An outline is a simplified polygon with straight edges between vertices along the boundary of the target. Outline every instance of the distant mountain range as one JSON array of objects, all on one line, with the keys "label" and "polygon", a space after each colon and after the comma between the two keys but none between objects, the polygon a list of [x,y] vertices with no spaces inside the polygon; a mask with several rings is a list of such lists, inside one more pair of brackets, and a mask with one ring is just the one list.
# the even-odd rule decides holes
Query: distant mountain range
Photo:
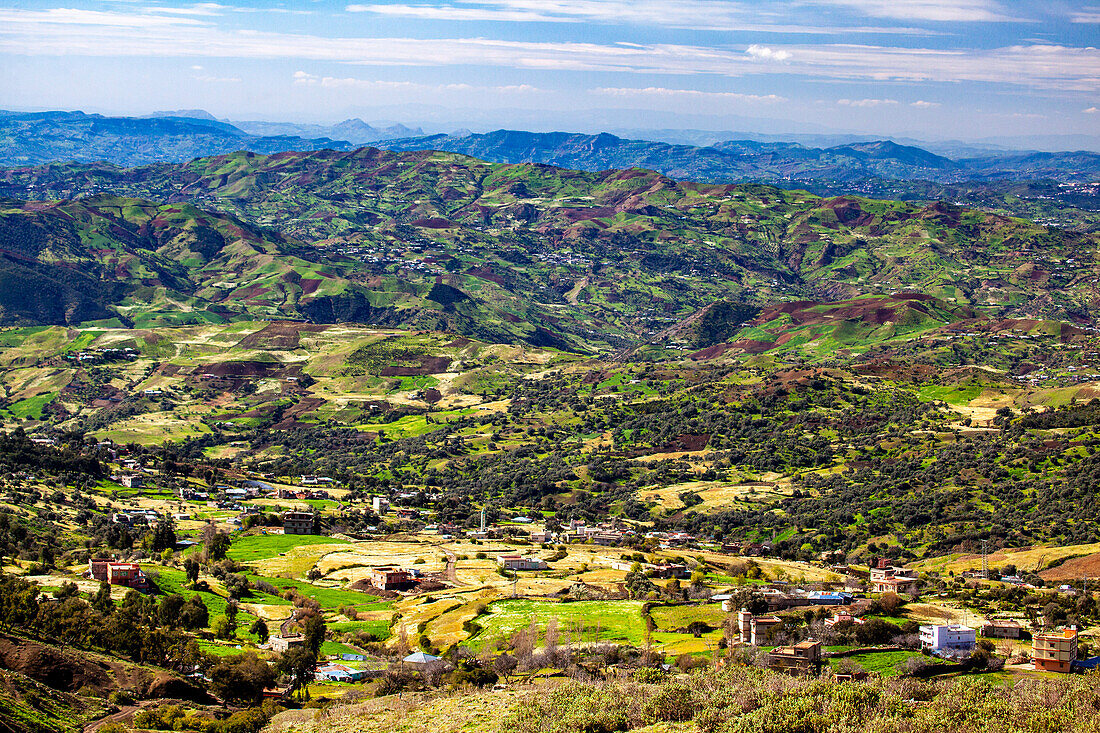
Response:
[{"label": "distant mountain range", "polygon": [[345,140],[357,146],[388,140],[424,136],[424,131],[419,128],[410,128],[399,124],[386,127],[374,127],[360,119],[352,118],[331,126],[319,125],[256,121],[233,121],[236,127],[251,135],[268,136],[295,136],[315,138],[331,138],[335,140]]},{"label": "distant mountain range", "polygon": [[13,113],[0,111],[0,165],[34,165],[52,162],[106,162],[126,166],[157,162],[183,162],[195,158],[243,150],[262,153],[329,148],[347,150],[354,146],[349,142],[325,137],[313,138],[286,135],[270,136],[251,135],[229,123],[196,117],[163,117],[149,118],[109,117],[79,112]]},{"label": "distant mountain range", "polygon": [[883,140],[854,143],[819,149],[788,142],[727,141],[704,147],[619,138],[611,134],[536,133],[502,130],[484,134],[437,135],[379,143],[382,148],[405,151],[431,149],[464,154],[497,163],[541,163],[589,171],[637,167],[655,170],[673,178],[718,183],[741,181],[771,182],[827,180],[845,182],[876,178],[954,183],[966,181],[1023,180],[1049,179],[1068,182],[1100,179],[1100,154],[1085,151],[1054,153],[1018,151],[991,152],[978,157],[950,159],[920,148]]}]

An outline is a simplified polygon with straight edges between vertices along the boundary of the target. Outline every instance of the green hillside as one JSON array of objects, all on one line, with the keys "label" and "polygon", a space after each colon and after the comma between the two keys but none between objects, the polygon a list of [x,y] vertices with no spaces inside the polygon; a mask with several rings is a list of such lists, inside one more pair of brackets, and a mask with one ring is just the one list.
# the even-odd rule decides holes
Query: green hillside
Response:
[{"label": "green hillside", "polygon": [[[719,186],[679,182],[641,169],[586,173],[538,165],[499,165],[447,153],[390,153],[366,148],[352,152],[283,153],[267,156],[244,153],[134,169],[59,165],[0,172],[0,193],[28,198],[71,197],[104,190],[150,200],[190,204],[244,221],[261,240],[274,238],[285,243],[263,278],[235,297],[258,315],[264,307],[295,318],[440,328],[480,338],[584,349],[615,349],[639,345],[718,299],[759,307],[788,300],[825,302],[905,291],[934,295],[950,307],[976,307],[991,315],[1023,318],[1088,319],[1096,301],[1096,237],[941,203],[924,206],[854,197],[825,198],[763,186]],[[242,277],[231,257],[201,261],[205,271],[227,270],[217,282],[238,283]],[[206,302],[221,302],[211,285],[186,292]],[[32,218],[29,208],[13,203],[8,209]]]}]

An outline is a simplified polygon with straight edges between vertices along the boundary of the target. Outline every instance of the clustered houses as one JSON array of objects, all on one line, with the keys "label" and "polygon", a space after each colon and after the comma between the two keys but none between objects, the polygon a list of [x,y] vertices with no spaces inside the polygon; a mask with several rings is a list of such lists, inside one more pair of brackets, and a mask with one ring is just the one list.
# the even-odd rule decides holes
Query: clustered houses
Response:
[{"label": "clustered houses", "polygon": [[887,558],[880,558],[870,570],[870,582],[874,593],[895,593],[901,595],[917,596],[919,579],[916,571],[891,565]]},{"label": "clustered houses", "polygon": [[86,574],[89,578],[110,584],[127,587],[144,592],[152,589],[152,585],[143,571],[137,563],[125,562],[118,562],[108,559],[90,559],[89,568]]},{"label": "clustered houses", "polygon": [[[754,592],[766,602],[771,612],[793,608],[809,606],[831,606],[850,605],[854,600],[854,596],[846,592],[808,591],[800,588],[789,589],[784,586],[782,588],[772,587],[757,588]],[[733,610],[729,600],[723,602],[723,609],[729,612]]]},{"label": "clustered houses", "polygon": [[135,510],[125,510],[112,514],[112,521],[123,524],[131,525],[148,524],[153,523],[159,520],[160,514],[156,511],[152,509],[139,509]]}]

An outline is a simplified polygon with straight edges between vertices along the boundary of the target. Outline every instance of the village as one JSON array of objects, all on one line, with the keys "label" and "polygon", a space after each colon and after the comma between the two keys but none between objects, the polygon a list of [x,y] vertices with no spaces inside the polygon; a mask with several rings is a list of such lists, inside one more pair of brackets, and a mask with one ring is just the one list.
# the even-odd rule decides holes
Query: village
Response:
[{"label": "village", "polygon": [[[981,613],[959,601],[967,588],[1011,588],[1067,603],[1090,593],[1069,585],[1041,589],[1020,575],[967,570],[945,579],[879,557],[862,566],[827,552],[816,562],[783,560],[768,541],[714,543],[683,532],[663,532],[617,518],[599,522],[538,520],[521,512],[489,521],[484,508],[474,526],[436,521],[430,503],[440,498],[396,491],[386,495],[353,495],[328,476],[273,477],[260,474],[206,487],[191,481],[168,498],[157,489],[158,475],[120,456],[115,481],[130,493],[114,496],[112,521],[132,527],[171,520],[178,533],[176,558],[164,568],[137,554],[89,559],[84,578],[150,594],[181,557],[198,556],[211,532],[227,533],[238,571],[253,588],[288,589],[320,598],[331,636],[313,674],[327,695],[403,670],[433,681],[454,668],[453,649],[506,653],[529,625],[541,640],[548,626],[561,628],[577,649],[598,650],[610,645],[651,649],[664,665],[720,664],[735,658],[791,674],[820,674],[825,668],[841,679],[861,679],[872,673],[932,675],[965,672],[1021,675],[1081,672],[1097,667],[1093,637],[1072,624],[1007,610]],[[243,594],[239,608],[273,628],[269,639],[204,637],[207,650],[254,648],[281,653],[305,642],[286,606]],[[375,523],[342,528],[339,516],[347,510],[362,511]],[[229,585],[209,577],[207,588],[216,595]]]}]

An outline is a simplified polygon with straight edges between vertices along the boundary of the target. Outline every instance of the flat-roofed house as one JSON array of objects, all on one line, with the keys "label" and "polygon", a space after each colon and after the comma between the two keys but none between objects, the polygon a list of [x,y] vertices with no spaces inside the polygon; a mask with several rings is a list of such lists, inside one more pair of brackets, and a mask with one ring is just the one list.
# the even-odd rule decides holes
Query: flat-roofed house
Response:
[{"label": "flat-roofed house", "polygon": [[1077,657],[1078,645],[1077,631],[1075,627],[1033,635],[1032,656],[1034,668],[1041,671],[1069,672]]}]

